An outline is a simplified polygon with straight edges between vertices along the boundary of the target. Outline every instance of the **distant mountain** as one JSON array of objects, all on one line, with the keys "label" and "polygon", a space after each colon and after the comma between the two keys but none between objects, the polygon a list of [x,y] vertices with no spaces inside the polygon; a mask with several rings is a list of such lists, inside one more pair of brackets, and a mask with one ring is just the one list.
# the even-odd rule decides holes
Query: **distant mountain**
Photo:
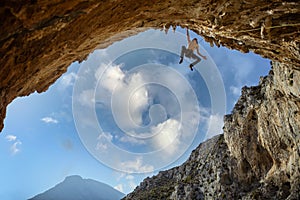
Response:
[{"label": "distant mountain", "polygon": [[29,200],[119,200],[126,195],[122,193],[108,185],[91,179],[84,179],[76,174],[72,176],[66,177],[64,181],[58,184],[54,187],[48,190],[43,193],[37,195]]}]

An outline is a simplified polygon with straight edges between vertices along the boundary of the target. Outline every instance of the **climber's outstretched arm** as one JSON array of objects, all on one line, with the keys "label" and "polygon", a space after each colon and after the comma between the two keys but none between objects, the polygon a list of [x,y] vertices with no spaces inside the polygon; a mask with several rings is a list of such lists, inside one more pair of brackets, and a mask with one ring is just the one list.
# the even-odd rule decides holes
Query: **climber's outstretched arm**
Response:
[{"label": "climber's outstretched arm", "polygon": [[186,31],[188,43],[190,43],[191,42],[189,32],[187,27]]}]

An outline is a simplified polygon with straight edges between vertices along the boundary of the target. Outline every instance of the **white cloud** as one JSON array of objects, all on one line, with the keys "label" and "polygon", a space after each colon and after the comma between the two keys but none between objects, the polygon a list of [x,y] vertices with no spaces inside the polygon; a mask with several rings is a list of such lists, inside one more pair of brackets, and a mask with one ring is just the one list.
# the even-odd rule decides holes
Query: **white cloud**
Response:
[{"label": "white cloud", "polygon": [[126,175],[126,173],[118,171],[114,171],[115,175],[117,176],[116,180],[119,181],[120,181],[120,179],[124,178]]},{"label": "white cloud", "polygon": [[138,139],[133,136],[127,136],[127,135],[120,137],[114,137],[120,141],[125,143],[125,142],[129,143],[133,145],[147,145],[147,147],[150,143],[153,149],[153,150],[158,151],[156,150],[161,150],[169,156],[171,155],[175,155],[175,154],[179,148],[181,143],[180,138],[182,138],[182,124],[178,121],[174,119],[168,119],[165,121],[160,123],[155,126],[151,126],[151,128],[149,132],[137,133],[133,133],[130,135],[136,135],[140,137],[142,139]]},{"label": "white cloud", "polygon": [[108,143],[112,141],[113,137],[110,133],[106,133],[102,132],[101,135],[100,133],[97,139],[98,141],[96,146],[96,150],[107,150],[109,145]]},{"label": "white cloud", "polygon": [[124,193],[123,185],[122,184],[119,184],[113,188],[115,189],[123,193]]},{"label": "white cloud", "polygon": [[241,88],[234,86],[230,86],[230,92],[235,96],[240,96],[241,94]]},{"label": "white cloud", "polygon": [[131,175],[129,175],[125,177],[126,179],[127,180],[128,180],[127,184],[129,187],[129,188],[131,191],[135,189],[137,185],[134,180],[134,177]]},{"label": "white cloud", "polygon": [[199,118],[201,119],[199,119],[201,123],[207,123],[207,121],[209,118],[211,110],[209,108],[203,107],[199,107],[199,112],[200,114]]},{"label": "white cloud", "polygon": [[73,85],[77,77],[76,73],[72,72],[67,74],[66,74],[61,77],[60,81],[60,85],[59,86],[61,90],[62,88],[62,90],[67,88],[68,87]]},{"label": "white cloud", "polygon": [[[112,93],[117,86],[121,84],[121,88],[123,87],[125,75],[121,68],[123,66],[119,65],[112,65],[111,63],[107,65],[101,64],[100,66],[96,71],[95,76],[96,80],[99,79],[101,80],[100,84],[102,85],[100,86]],[[105,70],[104,72],[102,71]]]},{"label": "white cloud", "polygon": [[137,157],[135,160],[127,161],[121,163],[122,170],[128,172],[128,173],[132,173],[136,172],[143,173],[150,172],[154,171],[154,167],[150,165],[146,164],[143,164],[143,160],[142,157]]},{"label": "white cloud", "polygon": [[124,193],[126,193],[134,190],[137,186],[136,179],[135,181],[135,176],[132,175],[127,173],[123,173],[117,172],[117,181],[120,183],[114,187],[116,189]]},{"label": "white cloud", "polygon": [[[131,77],[131,81],[130,84],[128,88],[129,98],[129,110],[132,117],[132,120],[139,125],[143,124],[142,123],[142,113],[149,105],[149,100],[151,100],[151,99],[148,94],[148,92],[144,84],[145,84],[141,74],[135,74]],[[134,91],[133,87],[134,88],[136,88],[136,86],[142,86],[138,88],[139,89]]]},{"label": "white cloud", "polygon": [[134,190],[135,189],[137,185],[133,180],[129,180],[127,184],[128,184],[130,191]]},{"label": "white cloud", "polygon": [[40,120],[46,123],[50,123],[57,124],[58,122],[58,120],[51,117],[45,117]]},{"label": "white cloud", "polygon": [[213,136],[221,134],[222,132],[223,124],[224,126],[223,116],[222,116],[218,114],[214,115],[210,115],[210,116],[207,122],[208,124],[208,131],[205,138],[206,139],[212,138]]},{"label": "white cloud", "polygon": [[138,73],[133,73],[135,74],[128,75],[124,81],[116,87],[112,95],[112,99],[111,104],[116,121],[120,127],[127,131],[129,131],[139,127],[142,123],[142,113],[149,105],[151,98],[149,97],[147,89],[145,85],[146,83],[142,74]]},{"label": "white cloud", "polygon": [[17,142],[14,142],[12,146],[10,148],[12,155],[14,155],[20,151],[19,146],[19,145],[23,144],[19,141],[15,141]]},{"label": "white cloud", "polygon": [[17,154],[20,150],[19,146],[23,143],[21,141],[17,139],[17,136],[13,135],[7,135],[6,137],[7,141],[12,142],[13,142],[13,143],[10,148],[10,151],[12,155],[13,155]]},{"label": "white cloud", "polygon": [[14,135],[7,135],[6,138],[8,141],[14,141],[18,138]]},{"label": "white cloud", "polygon": [[78,99],[81,105],[84,106],[91,108],[95,103],[95,97],[94,90],[90,89],[89,90],[85,90],[80,93],[79,98],[80,99]]},{"label": "white cloud", "polygon": [[137,139],[134,137],[125,135],[119,138],[117,138],[120,142],[127,143],[129,143],[133,145],[141,145],[146,144],[145,140],[141,139]]},{"label": "white cloud", "polygon": [[128,175],[124,178],[127,180],[134,180],[134,176],[130,175]]},{"label": "white cloud", "polygon": [[155,135],[154,140],[154,145],[155,145],[157,149],[164,149],[164,152],[171,154],[175,153],[179,146],[180,141],[179,139],[181,135],[181,123],[174,119],[169,119],[159,124],[152,129],[152,134]]}]

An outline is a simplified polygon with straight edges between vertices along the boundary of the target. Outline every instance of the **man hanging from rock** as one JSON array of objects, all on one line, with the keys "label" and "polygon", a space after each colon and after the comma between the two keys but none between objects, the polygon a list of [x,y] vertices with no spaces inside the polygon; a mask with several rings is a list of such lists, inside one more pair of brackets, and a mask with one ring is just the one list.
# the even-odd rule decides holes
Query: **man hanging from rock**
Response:
[{"label": "man hanging from rock", "polygon": [[[196,59],[195,60],[195,61],[189,65],[189,66],[192,72],[193,70],[193,66],[194,66],[201,61],[200,56],[205,60],[207,59],[206,56],[202,55],[199,51],[199,47],[198,43],[197,38],[195,38],[192,40],[190,40],[189,32],[187,28],[187,33],[188,47],[182,46],[180,59],[179,63],[180,65],[183,61],[184,56],[188,58]],[[195,49],[197,51],[198,57],[194,52]]]}]

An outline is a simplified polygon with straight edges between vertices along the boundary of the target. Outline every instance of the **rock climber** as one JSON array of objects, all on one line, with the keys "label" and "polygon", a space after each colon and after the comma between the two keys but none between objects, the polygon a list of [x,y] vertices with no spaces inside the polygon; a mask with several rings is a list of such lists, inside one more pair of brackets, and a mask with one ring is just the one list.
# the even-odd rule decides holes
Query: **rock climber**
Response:
[{"label": "rock climber", "polygon": [[[180,65],[183,61],[184,56],[188,58],[196,59],[195,60],[195,61],[189,65],[189,66],[192,72],[193,70],[193,66],[194,66],[201,61],[201,58],[198,56],[200,56],[205,60],[207,59],[206,56],[202,55],[199,51],[199,47],[197,38],[194,38],[192,41],[190,38],[188,29],[186,29],[187,38],[188,42],[188,46],[186,49],[186,46],[182,46],[180,59],[179,63]],[[194,52],[195,49],[197,51],[198,57]]]}]

